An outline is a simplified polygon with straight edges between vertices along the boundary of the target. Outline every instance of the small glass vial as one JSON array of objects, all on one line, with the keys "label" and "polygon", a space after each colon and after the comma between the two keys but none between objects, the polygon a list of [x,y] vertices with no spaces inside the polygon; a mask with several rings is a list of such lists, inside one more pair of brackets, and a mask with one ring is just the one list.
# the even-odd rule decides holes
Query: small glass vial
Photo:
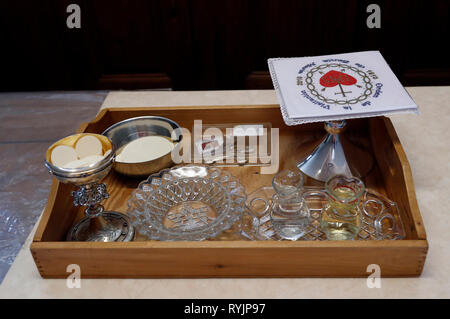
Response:
[{"label": "small glass vial", "polygon": [[332,177],[326,182],[325,187],[328,197],[328,203],[324,206],[322,211],[321,228],[328,240],[353,240],[358,234],[361,228],[361,222],[360,199],[365,189],[363,182],[359,179],[355,177],[347,177],[343,175],[337,175]]},{"label": "small glass vial", "polygon": [[307,226],[309,223],[309,210],[302,195],[302,191],[304,180],[303,175],[298,171],[283,170],[274,176],[272,184],[276,194],[272,197],[273,205],[271,212],[271,220],[274,230],[281,238],[291,240],[297,240],[305,234]]}]

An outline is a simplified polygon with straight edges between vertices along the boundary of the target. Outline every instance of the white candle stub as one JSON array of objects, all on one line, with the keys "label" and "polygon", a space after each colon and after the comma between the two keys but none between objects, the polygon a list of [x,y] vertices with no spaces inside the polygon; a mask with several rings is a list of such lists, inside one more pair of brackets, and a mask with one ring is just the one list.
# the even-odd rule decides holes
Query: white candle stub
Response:
[{"label": "white candle stub", "polygon": [[82,159],[88,156],[95,155],[97,155],[102,156],[103,154],[102,145],[99,139],[94,136],[88,135],[80,138],[77,142],[75,146],[75,149],[79,159]]},{"label": "white candle stub", "polygon": [[70,162],[78,159],[76,151],[73,148],[69,146],[64,145],[60,145],[55,147],[52,151],[51,156],[51,161],[53,165],[61,167]]},{"label": "white candle stub", "polygon": [[145,136],[132,141],[120,149],[116,157],[116,162],[129,163],[134,163],[145,162],[150,161],[156,159],[165,155],[173,150],[174,146],[173,142],[167,138],[159,136]]}]

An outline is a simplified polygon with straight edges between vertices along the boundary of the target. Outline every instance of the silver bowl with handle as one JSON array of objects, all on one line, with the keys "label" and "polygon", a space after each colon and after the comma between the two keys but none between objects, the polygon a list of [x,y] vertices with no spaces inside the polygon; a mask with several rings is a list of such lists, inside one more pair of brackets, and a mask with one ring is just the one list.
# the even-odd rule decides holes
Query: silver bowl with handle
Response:
[{"label": "silver bowl with handle", "polygon": [[106,129],[102,134],[110,139],[113,144],[117,154],[119,154],[122,148],[129,143],[139,138],[147,136],[158,136],[165,137],[173,143],[174,147],[173,151],[169,152],[155,159],[143,162],[120,162],[116,157],[113,168],[117,172],[124,175],[133,177],[148,176],[151,174],[173,165],[172,152],[177,152],[181,146],[182,134],[181,127],[175,122],[167,118],[158,116],[142,116],[124,120],[113,125]]}]

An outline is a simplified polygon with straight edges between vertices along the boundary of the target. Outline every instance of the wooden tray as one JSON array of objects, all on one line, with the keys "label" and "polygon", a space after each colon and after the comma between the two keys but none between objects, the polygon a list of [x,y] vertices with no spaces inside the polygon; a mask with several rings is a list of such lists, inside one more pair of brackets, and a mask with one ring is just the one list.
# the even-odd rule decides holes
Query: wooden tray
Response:
[{"label": "wooden tray", "polygon": [[[369,264],[378,264],[381,268],[381,276],[390,277],[419,276],[423,269],[428,247],[425,231],[417,203],[409,164],[392,124],[387,117],[350,120],[346,134],[348,138],[371,149],[375,158],[375,168],[363,179],[366,185],[398,203],[406,231],[406,239],[395,241],[281,241],[224,241],[178,242],[138,241],[125,243],[67,242],[64,239],[70,227],[83,216],[83,208],[73,207],[71,193],[74,187],[54,180],[47,205],[40,222],[30,249],[41,276],[45,278],[67,278],[66,268],[70,264],[79,264],[82,278],[223,277],[368,277],[367,268]],[[223,123],[271,123],[273,128],[279,128],[280,142],[280,169],[293,168],[298,160],[313,149],[324,135],[323,124],[318,123],[289,127],[284,124],[279,109],[279,105],[257,105],[253,106],[227,106],[123,108],[105,109],[90,123],[82,125],[78,132],[102,133],[109,126],[127,118],[148,115],[157,115],[171,118],[183,127],[192,129],[194,119],[201,119],[206,124]],[[130,194],[137,186],[140,180],[127,179],[113,172],[105,180],[111,197],[105,201],[105,208],[125,212]],[[272,176],[260,174],[260,167],[226,167],[245,184],[247,195],[262,185],[270,185]],[[311,180],[306,180],[306,185],[316,184]]]}]

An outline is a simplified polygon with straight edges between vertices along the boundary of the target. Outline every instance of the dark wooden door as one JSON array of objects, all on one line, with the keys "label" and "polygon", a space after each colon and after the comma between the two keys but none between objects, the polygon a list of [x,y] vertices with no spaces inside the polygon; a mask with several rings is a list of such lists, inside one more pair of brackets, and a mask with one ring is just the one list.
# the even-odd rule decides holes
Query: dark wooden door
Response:
[{"label": "dark wooden door", "polygon": [[[444,0],[428,1],[414,0],[394,1],[380,0],[375,2],[381,7],[381,29],[368,29],[366,6],[375,1],[349,0],[332,1],[324,0],[149,0],[42,0],[38,1],[6,0],[0,2],[0,26],[2,49],[0,91],[34,90],[113,89],[141,89],[172,88],[176,90],[266,88],[272,87],[267,70],[267,58],[274,57],[306,56],[379,49],[404,85],[450,85],[450,62],[445,44],[450,36],[450,2]],[[81,9],[81,29],[70,29],[66,27],[67,5],[77,3]]]}]

